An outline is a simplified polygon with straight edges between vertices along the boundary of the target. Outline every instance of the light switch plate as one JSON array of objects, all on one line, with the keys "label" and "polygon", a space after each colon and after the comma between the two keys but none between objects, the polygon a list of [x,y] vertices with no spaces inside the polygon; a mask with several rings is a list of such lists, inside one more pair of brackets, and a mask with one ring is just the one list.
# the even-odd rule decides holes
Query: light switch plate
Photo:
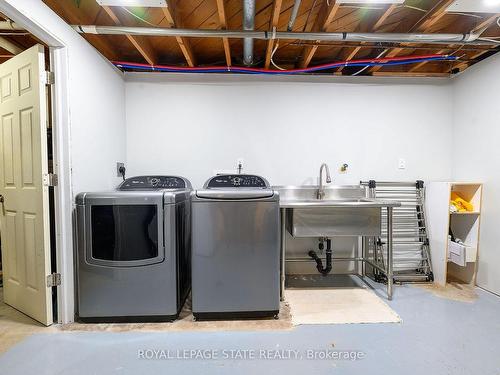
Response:
[{"label": "light switch plate", "polygon": [[398,169],[406,169],[406,160],[403,158],[399,158],[398,163]]}]

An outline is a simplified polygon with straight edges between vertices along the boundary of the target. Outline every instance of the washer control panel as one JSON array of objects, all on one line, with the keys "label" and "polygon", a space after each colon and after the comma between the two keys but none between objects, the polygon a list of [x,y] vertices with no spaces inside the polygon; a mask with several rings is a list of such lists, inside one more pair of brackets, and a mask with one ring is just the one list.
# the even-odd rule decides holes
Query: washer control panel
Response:
[{"label": "washer control panel", "polygon": [[186,184],[185,180],[179,177],[173,176],[139,176],[137,177],[132,177],[127,179],[119,186],[118,190],[143,190],[166,189],[181,189],[186,188]]},{"label": "washer control panel", "polygon": [[269,186],[266,182],[262,177],[254,175],[219,175],[211,178],[206,184],[206,188],[237,188],[241,187],[246,188],[266,188]]}]

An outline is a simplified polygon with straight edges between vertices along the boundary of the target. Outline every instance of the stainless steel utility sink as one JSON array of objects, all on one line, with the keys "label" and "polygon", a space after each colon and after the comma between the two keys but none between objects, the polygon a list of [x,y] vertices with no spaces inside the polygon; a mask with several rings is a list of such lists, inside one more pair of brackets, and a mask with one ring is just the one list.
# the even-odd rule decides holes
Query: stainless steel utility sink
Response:
[{"label": "stainless steel utility sink", "polygon": [[323,198],[318,200],[318,186],[286,186],[274,187],[280,192],[280,207],[287,209],[287,230],[295,237],[322,237],[345,236],[379,236],[381,232],[381,208],[401,206],[399,202],[385,201],[367,198],[365,189],[359,185],[349,186],[331,186],[323,188]]}]

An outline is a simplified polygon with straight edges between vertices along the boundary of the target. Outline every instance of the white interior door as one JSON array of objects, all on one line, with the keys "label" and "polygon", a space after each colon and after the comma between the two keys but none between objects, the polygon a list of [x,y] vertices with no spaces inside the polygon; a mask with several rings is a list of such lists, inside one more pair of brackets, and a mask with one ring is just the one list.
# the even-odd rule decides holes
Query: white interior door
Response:
[{"label": "white interior door", "polygon": [[3,206],[0,202],[0,227],[2,239],[2,261],[4,285],[4,302],[46,325],[52,324],[52,291],[47,285],[47,276],[51,273],[50,262],[49,211],[48,188],[43,182],[43,176],[48,173],[47,149],[47,113],[45,79],[44,47],[36,45],[0,65],[0,193],[3,198]]}]

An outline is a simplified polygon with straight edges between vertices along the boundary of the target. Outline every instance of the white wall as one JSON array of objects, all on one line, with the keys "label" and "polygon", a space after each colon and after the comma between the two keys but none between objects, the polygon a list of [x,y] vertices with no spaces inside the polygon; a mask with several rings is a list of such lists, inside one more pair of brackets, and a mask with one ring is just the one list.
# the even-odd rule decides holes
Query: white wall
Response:
[{"label": "white wall", "polygon": [[[358,183],[360,179],[397,180],[444,180],[451,177],[451,89],[447,81],[414,81],[367,79],[360,84],[317,77],[313,78],[287,77],[283,78],[259,77],[198,76],[126,74],[126,94],[128,171],[130,175],[156,173],[186,175],[197,188],[217,170],[234,170],[237,158],[244,158],[246,173],[254,172],[268,178],[273,185],[296,184],[316,184],[320,163],[329,163],[335,184]],[[348,173],[340,175],[339,168],[344,162],[350,165]],[[398,170],[399,157],[406,159],[406,170]]]},{"label": "white wall", "polygon": [[453,112],[454,116],[453,143],[453,179],[459,180],[484,181],[478,272],[477,279],[477,285],[500,295],[500,243],[498,235],[500,219],[500,109],[499,101],[500,75],[500,55],[495,55],[475,65],[467,70],[458,78],[454,82],[453,92],[454,102]]},{"label": "white wall", "polygon": [[125,102],[123,74],[115,68],[64,21],[39,0],[5,0],[32,21],[41,26],[61,41],[66,47],[68,63],[68,102],[70,114],[70,124],[63,124],[70,127],[71,145],[72,187],[75,194],[81,191],[109,189],[114,188],[120,179],[116,177],[116,161],[125,161],[126,156],[125,141],[126,137],[124,104]]},{"label": "white wall", "polygon": [[[178,174],[188,177],[195,187],[199,187],[218,170],[234,170],[237,158],[244,158],[246,172],[264,175],[274,185],[299,184],[316,184],[320,164],[326,161],[330,166],[335,184],[358,184],[360,179],[397,180],[445,180],[451,177],[451,91],[447,81],[415,81],[363,79],[354,84],[341,80],[317,77],[288,77],[282,78],[258,77],[198,76],[127,74],[126,92],[127,124],[127,153],[129,174]],[[317,248],[317,241],[308,239],[293,239],[288,235],[287,251],[291,257],[307,257],[307,250]],[[336,257],[353,256],[357,248],[357,239],[337,238],[332,242]],[[317,273],[313,263],[288,263],[287,273]],[[335,263],[334,273],[353,272],[353,264]],[[398,170],[399,157],[406,158],[407,170]],[[339,168],[345,162],[350,165],[348,174],[339,174]]]}]

